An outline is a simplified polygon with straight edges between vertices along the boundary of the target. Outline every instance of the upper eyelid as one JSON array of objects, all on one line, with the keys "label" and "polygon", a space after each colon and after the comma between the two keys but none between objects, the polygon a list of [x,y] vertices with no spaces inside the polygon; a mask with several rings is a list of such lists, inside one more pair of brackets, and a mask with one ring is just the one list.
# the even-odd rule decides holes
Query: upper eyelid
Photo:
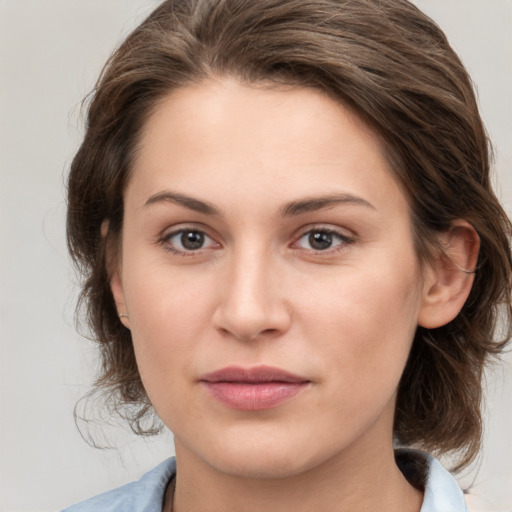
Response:
[{"label": "upper eyelid", "polygon": [[312,231],[322,231],[335,234],[345,239],[353,239],[357,236],[354,232],[346,228],[338,227],[332,225],[326,224],[314,224],[303,227],[297,231],[294,237],[295,241],[299,239],[303,236]]},{"label": "upper eyelid", "polygon": [[188,231],[193,231],[200,232],[213,239],[216,238],[211,234],[211,230],[206,226],[200,223],[184,223],[166,227],[166,228],[161,231],[159,238],[167,238],[181,232]]},{"label": "upper eyelid", "polygon": [[203,233],[208,236],[209,236],[206,230],[201,228],[194,227],[190,227],[184,226],[186,227],[174,228],[169,228],[163,231],[162,236],[165,237],[173,236],[177,234],[189,231],[190,232],[196,232]]}]

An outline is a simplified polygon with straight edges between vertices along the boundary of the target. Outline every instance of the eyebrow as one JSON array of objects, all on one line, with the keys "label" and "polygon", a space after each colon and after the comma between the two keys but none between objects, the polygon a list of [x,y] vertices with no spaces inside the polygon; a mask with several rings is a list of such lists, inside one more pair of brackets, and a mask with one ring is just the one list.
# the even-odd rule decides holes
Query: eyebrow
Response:
[{"label": "eyebrow", "polygon": [[207,215],[219,217],[222,217],[220,210],[211,203],[193,198],[182,194],[166,191],[152,195],[145,203],[144,207],[163,202],[168,202],[182,206],[190,210]]},{"label": "eyebrow", "polygon": [[364,199],[347,193],[348,194],[339,194],[328,196],[314,197],[297,201],[293,201],[285,205],[281,210],[282,216],[294,216],[324,209],[342,204],[347,204],[358,205],[370,208],[375,209],[373,205]]},{"label": "eyebrow", "polygon": [[[348,194],[340,194],[308,198],[303,200],[293,201],[286,204],[281,208],[281,215],[285,217],[295,216],[336,206],[342,204],[349,204],[362,206],[375,209],[373,205],[364,199],[347,193]],[[188,209],[202,214],[219,217],[223,216],[222,212],[215,206],[209,202],[197,199],[183,194],[167,191],[163,191],[153,195],[145,202],[144,207],[164,202],[168,202],[182,206]]]}]

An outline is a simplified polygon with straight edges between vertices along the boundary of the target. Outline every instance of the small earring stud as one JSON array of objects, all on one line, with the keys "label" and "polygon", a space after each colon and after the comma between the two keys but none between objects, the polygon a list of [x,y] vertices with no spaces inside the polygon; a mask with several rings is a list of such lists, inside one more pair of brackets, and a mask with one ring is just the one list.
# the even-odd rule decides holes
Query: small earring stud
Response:
[{"label": "small earring stud", "polygon": [[129,318],[127,314],[121,313],[118,314],[119,318],[123,318],[124,317]]}]

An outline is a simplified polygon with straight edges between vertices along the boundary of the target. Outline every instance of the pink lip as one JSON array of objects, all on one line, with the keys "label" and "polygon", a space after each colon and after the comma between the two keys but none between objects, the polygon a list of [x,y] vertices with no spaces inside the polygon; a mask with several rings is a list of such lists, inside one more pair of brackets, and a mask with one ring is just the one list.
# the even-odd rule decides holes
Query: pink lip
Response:
[{"label": "pink lip", "polygon": [[311,381],[302,377],[274,367],[262,366],[247,368],[232,366],[215,371],[204,376],[200,380],[207,389],[217,400],[231,408],[242,410],[261,410],[275,407],[289,400],[305,388]]}]

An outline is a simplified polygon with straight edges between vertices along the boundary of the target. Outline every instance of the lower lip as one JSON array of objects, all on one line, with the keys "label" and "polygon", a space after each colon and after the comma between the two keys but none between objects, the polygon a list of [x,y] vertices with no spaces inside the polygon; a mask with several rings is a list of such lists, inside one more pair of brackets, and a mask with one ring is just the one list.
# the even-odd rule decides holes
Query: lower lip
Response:
[{"label": "lower lip", "polygon": [[231,408],[235,409],[252,411],[268,409],[275,407],[284,403],[294,397],[304,389],[308,383],[304,382],[291,383],[287,382],[271,382],[253,383],[227,382],[203,382],[208,390],[218,401]]}]

